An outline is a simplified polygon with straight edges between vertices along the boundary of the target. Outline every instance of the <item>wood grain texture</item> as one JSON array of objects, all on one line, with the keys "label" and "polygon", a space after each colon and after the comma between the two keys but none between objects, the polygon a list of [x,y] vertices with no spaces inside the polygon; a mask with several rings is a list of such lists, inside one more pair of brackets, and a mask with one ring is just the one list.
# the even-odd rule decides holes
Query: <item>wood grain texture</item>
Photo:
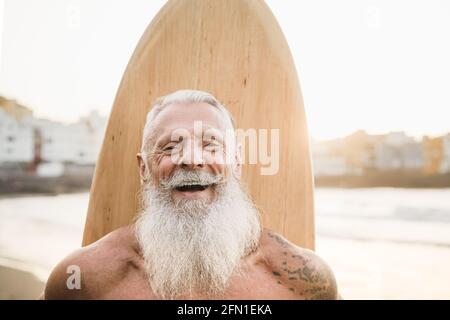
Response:
[{"label": "wood grain texture", "polygon": [[282,234],[294,243],[314,250],[313,183],[307,129],[302,97],[294,63],[288,45],[276,20],[263,0],[169,0],[153,20],[142,37],[127,67],[115,99],[93,180],[83,241],[83,245],[90,244],[115,229],[131,223],[137,209],[137,195],[139,187],[139,179],[136,154],[139,150],[146,115],[153,99],[180,89],[196,89],[210,92],[232,112],[239,128],[249,128],[280,129],[280,166],[278,174],[271,176],[260,175],[260,165],[245,165],[243,172],[243,180],[261,213],[264,225]]}]

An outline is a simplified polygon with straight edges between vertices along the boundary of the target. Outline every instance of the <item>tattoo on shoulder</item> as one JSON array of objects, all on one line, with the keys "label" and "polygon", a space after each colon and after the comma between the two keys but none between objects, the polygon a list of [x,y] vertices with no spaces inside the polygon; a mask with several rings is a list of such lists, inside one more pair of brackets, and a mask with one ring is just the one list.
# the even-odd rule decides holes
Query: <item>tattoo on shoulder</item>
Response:
[{"label": "tattoo on shoulder", "polygon": [[268,235],[271,239],[272,238],[278,242],[281,246],[285,248],[288,247],[289,244],[284,238],[277,234],[273,234],[272,232],[268,232]]},{"label": "tattoo on shoulder", "polygon": [[[283,251],[283,256],[284,260],[281,264],[281,269],[273,272],[277,279],[277,284],[280,284],[280,279],[287,279],[290,285],[287,286],[287,289],[300,295],[309,300],[320,300],[335,299],[337,290],[335,281],[333,276],[320,267],[316,265],[312,255],[308,254],[290,254],[286,251]],[[268,232],[268,235],[279,243],[285,249],[289,247],[289,243],[285,239],[278,235]]]},{"label": "tattoo on shoulder", "polygon": [[[291,283],[297,284],[296,288],[300,288],[305,287],[305,289],[301,291],[295,289],[290,291],[296,292],[306,298],[311,300],[318,299],[322,300],[329,299],[334,299],[336,294],[336,287],[335,280],[328,275],[322,273],[314,266],[305,260],[304,264],[295,268],[291,268],[288,266],[281,271],[289,281]],[[279,272],[280,277],[284,275]]]}]

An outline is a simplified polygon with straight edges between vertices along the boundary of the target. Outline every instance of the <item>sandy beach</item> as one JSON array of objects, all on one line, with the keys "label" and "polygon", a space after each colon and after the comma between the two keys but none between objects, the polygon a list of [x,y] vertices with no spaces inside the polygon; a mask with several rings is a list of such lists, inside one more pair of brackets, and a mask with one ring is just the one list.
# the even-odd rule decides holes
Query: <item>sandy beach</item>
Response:
[{"label": "sandy beach", "polygon": [[3,266],[0,266],[0,300],[31,299],[37,299],[40,295],[44,289],[45,283],[37,278],[34,274],[30,272],[22,271],[21,270]]}]

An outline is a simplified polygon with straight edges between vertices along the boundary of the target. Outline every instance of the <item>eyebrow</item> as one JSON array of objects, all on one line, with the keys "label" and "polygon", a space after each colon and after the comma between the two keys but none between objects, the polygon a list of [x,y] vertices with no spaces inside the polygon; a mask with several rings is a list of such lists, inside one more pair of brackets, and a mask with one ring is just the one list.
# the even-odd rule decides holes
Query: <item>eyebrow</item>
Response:
[{"label": "eyebrow", "polygon": [[205,127],[202,133],[202,138],[204,137],[206,132],[210,133],[209,137],[213,137],[215,138],[211,140],[215,140],[223,143],[225,139],[224,140],[224,135],[221,130],[217,129],[213,127]]},{"label": "eyebrow", "polygon": [[[210,139],[206,139],[202,138],[203,141],[212,141],[222,144],[224,144],[224,138],[223,140],[221,136],[214,135],[212,135],[208,138]],[[214,137],[214,139],[212,139],[210,138]]]}]

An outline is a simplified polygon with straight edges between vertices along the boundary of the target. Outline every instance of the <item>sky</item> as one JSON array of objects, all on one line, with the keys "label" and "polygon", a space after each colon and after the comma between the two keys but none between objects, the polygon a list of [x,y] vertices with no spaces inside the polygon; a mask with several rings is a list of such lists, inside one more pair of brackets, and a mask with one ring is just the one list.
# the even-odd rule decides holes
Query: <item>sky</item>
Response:
[{"label": "sky", "polygon": [[[391,131],[404,131],[413,136],[444,134],[450,130],[450,2],[443,0],[392,0],[388,1],[368,0],[340,0],[290,1],[266,0],[281,26],[292,52],[301,84],[310,134],[314,139],[325,139],[343,136],[359,129],[375,134]],[[37,116],[65,122],[73,121],[93,110],[99,110],[102,115],[108,115],[126,65],[141,35],[151,20],[166,1],[156,0],[0,0],[0,95],[15,99],[32,108]]]}]

